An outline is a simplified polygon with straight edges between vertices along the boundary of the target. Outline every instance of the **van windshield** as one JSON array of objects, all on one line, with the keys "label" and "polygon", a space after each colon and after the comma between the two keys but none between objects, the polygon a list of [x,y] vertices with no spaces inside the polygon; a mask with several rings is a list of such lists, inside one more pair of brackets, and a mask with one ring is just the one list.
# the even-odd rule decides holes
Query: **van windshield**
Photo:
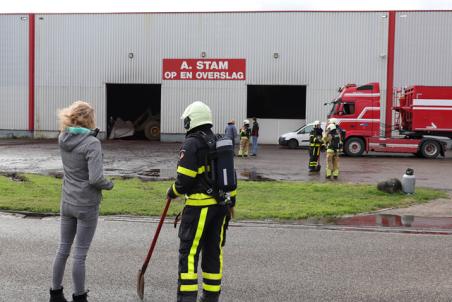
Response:
[{"label": "van windshield", "polygon": [[337,115],[339,111],[340,105],[342,101],[340,97],[339,99],[335,101],[332,105],[331,112],[330,110],[329,116],[332,115]]},{"label": "van windshield", "polygon": [[300,127],[294,131],[292,131],[297,133],[307,125],[304,125]]}]

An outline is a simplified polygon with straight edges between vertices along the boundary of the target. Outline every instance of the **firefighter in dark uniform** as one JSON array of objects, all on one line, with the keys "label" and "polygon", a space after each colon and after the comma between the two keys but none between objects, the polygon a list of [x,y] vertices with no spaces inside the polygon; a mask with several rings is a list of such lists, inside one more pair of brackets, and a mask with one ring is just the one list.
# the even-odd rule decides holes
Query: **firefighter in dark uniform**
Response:
[{"label": "firefighter in dark uniform", "polygon": [[330,179],[332,175],[334,179],[337,179],[339,175],[339,153],[342,148],[342,140],[340,132],[336,128],[336,124],[329,124],[323,138],[327,151],[327,160],[326,175],[326,179]]},{"label": "firefighter in dark uniform", "polygon": [[177,177],[175,182],[168,190],[167,197],[172,199],[185,195],[185,206],[182,212],[181,222],[178,235],[180,239],[178,274],[177,302],[196,302],[198,291],[198,277],[197,272],[199,256],[201,252],[202,284],[203,292],[200,301],[205,302],[219,302],[223,269],[223,247],[225,243],[226,229],[234,207],[236,191],[228,192],[228,203],[222,202],[206,183],[205,174],[213,168],[206,164],[206,155],[209,151],[207,144],[196,136],[202,133],[208,136],[214,136],[212,129],[212,115],[209,107],[201,102],[194,102],[186,108],[181,118],[184,122],[184,127],[187,131],[186,139],[181,148],[177,168]]},{"label": "firefighter in dark uniform", "polygon": [[323,144],[323,138],[322,140],[323,131],[320,121],[319,122],[318,120],[314,122],[314,127],[312,131],[310,133],[310,139],[309,152],[310,156],[309,165],[309,172],[316,172],[320,171],[321,166],[319,164],[319,159],[321,148]]}]

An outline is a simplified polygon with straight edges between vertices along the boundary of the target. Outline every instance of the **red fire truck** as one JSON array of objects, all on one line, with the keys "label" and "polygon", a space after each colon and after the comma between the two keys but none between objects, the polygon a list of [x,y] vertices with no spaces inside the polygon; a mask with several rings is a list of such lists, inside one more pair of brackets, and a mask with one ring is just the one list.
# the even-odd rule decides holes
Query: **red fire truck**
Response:
[{"label": "red fire truck", "polygon": [[435,158],[440,155],[444,156],[448,143],[452,137],[452,87],[426,86],[413,86],[398,90],[394,95],[393,99],[386,102],[390,109],[385,112],[391,116],[385,119],[386,123],[381,119],[380,110],[380,90],[379,83],[370,83],[360,86],[349,84],[339,89],[339,95],[332,101],[325,104],[332,104],[332,109],[327,118],[336,118],[340,127],[346,131],[344,146],[344,153],[350,156],[359,156],[366,152],[410,153],[427,158]]}]

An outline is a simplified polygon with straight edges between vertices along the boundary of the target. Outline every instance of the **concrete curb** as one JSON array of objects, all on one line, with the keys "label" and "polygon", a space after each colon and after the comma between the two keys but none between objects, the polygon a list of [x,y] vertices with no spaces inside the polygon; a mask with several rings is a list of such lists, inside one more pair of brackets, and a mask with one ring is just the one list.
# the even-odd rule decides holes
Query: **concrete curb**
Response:
[{"label": "concrete curb", "polygon": [[[452,227],[443,228],[434,226],[426,227],[415,225],[409,227],[401,225],[381,224],[383,225],[343,224],[319,223],[310,223],[309,220],[301,221],[285,222],[261,220],[252,221],[248,220],[242,220],[240,221],[232,221],[229,227],[236,228],[244,227],[251,228],[275,228],[309,230],[351,231],[386,233],[413,234],[434,235],[452,235]],[[127,215],[116,215],[112,216],[100,216],[101,221],[112,221],[138,223],[148,223],[157,224],[159,221],[159,217],[129,216]],[[59,214],[55,213],[37,213],[25,211],[9,211],[1,210],[0,215],[9,216],[13,216],[19,218],[44,219],[58,219]],[[394,217],[384,218],[389,214],[382,214],[381,221],[396,222],[401,218]],[[435,217],[436,220],[445,220],[452,223],[452,217]],[[172,216],[165,221],[165,225],[172,225],[173,221]],[[414,217],[418,219],[430,219],[430,217]],[[360,216],[347,217],[349,218],[355,218]],[[374,217],[375,221],[378,218]]]}]

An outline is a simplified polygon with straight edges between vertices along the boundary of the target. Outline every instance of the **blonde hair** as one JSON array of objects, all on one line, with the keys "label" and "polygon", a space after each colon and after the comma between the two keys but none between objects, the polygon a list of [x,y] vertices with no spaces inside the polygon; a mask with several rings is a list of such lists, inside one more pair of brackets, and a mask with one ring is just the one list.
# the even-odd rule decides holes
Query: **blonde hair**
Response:
[{"label": "blonde hair", "polygon": [[59,111],[58,116],[59,116],[60,130],[63,131],[69,127],[82,127],[91,129],[95,128],[94,110],[91,105],[86,102],[82,101],[76,101],[70,106]]}]

